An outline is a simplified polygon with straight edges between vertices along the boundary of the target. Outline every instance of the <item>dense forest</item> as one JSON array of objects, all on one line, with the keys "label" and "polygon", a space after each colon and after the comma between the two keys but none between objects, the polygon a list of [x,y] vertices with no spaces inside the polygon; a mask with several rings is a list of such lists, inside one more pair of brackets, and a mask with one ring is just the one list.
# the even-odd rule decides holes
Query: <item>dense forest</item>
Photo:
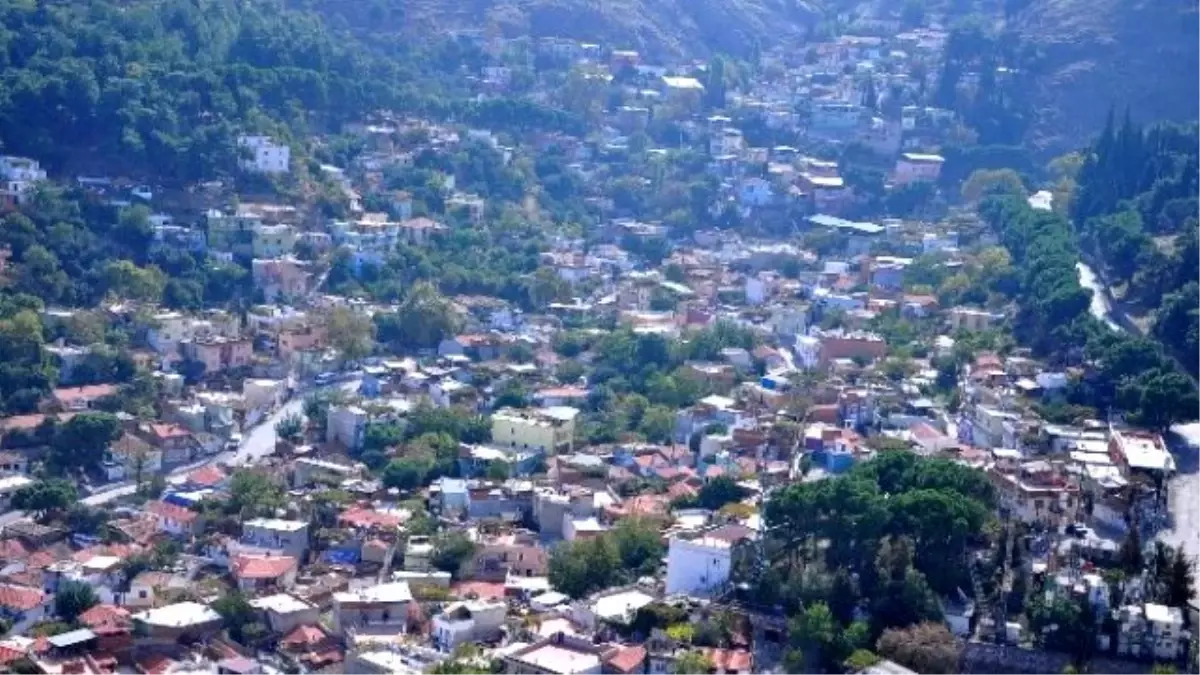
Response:
[{"label": "dense forest", "polygon": [[1153,334],[1195,375],[1200,367],[1200,295],[1197,284],[1200,275],[1198,240],[1198,148],[1197,125],[1158,125],[1143,130],[1127,118],[1118,130],[1110,117],[1106,128],[1086,154],[1079,173],[1072,214],[1086,252],[1096,255],[1112,285],[1123,288],[1126,303],[1154,312]]},{"label": "dense forest", "polygon": [[1080,285],[1076,266],[1081,257],[1069,222],[1057,213],[1033,210],[1020,196],[996,196],[982,202],[979,213],[999,235],[1019,272],[1018,311],[1013,328],[1019,341],[1060,366],[1090,364],[1084,376],[1074,381],[1068,396],[1072,402],[1102,411],[1111,409],[1125,411],[1133,421],[1157,428],[1193,418],[1199,404],[1195,384],[1185,375],[1157,341],[1114,331],[1089,314],[1090,293]]},{"label": "dense forest", "polygon": [[498,99],[482,103],[447,97],[448,74],[481,62],[479,50],[454,40],[435,38],[418,45],[393,40],[384,46],[366,45],[314,13],[295,10],[273,0],[149,0],[60,3],[0,0],[0,118],[5,152],[36,157],[52,169],[101,163],[110,171],[155,177],[157,181],[210,179],[236,167],[236,136],[248,132],[269,132],[290,142],[381,108],[419,110],[432,116],[486,122],[497,128],[570,128],[578,122],[527,100]]}]

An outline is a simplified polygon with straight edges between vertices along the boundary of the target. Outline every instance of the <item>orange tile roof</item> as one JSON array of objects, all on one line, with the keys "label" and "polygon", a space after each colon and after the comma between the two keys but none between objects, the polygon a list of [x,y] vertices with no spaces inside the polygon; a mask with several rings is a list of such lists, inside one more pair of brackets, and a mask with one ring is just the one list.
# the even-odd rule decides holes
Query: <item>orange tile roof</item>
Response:
[{"label": "orange tile roof", "polygon": [[452,585],[451,590],[459,597],[466,597],[473,595],[483,600],[499,600],[504,598],[505,594],[505,583],[498,582],[470,581],[468,582],[458,582]]},{"label": "orange tile roof", "polygon": [[338,518],[339,522],[350,526],[364,528],[375,527],[394,528],[402,524],[404,520],[400,515],[380,512],[373,509],[355,506],[349,508],[341,513]]},{"label": "orange tile roof", "polygon": [[13,662],[26,656],[26,652],[23,650],[16,647],[4,644],[0,644],[0,665],[5,666]]},{"label": "orange tile roof", "polygon": [[296,568],[297,562],[295,558],[288,556],[256,556],[242,555],[235,558],[232,566],[235,577],[241,579],[272,579],[277,578]]},{"label": "orange tile roof", "polygon": [[701,650],[709,659],[718,671],[729,671],[750,672],[754,658],[748,651],[739,649],[727,649],[707,648]]},{"label": "orange tile roof", "polygon": [[41,605],[45,599],[45,594],[39,589],[9,584],[0,584],[0,607],[23,612],[31,610]]},{"label": "orange tile roof", "polygon": [[0,428],[7,430],[21,429],[24,430],[32,430],[39,426],[48,417],[57,418],[58,422],[62,423],[67,421],[74,417],[74,413],[60,413],[56,415],[30,414],[16,416],[0,419]]},{"label": "orange tile roof", "polygon": [[127,626],[131,624],[130,614],[125,608],[108,604],[99,604],[89,609],[78,617],[79,621],[91,628],[106,626]]},{"label": "orange tile roof", "polygon": [[149,425],[157,438],[166,439],[190,436],[191,432],[184,428],[176,424],[163,423],[165,424],[153,424]]},{"label": "orange tile roof", "polygon": [[184,507],[164,501],[152,502],[146,506],[146,510],[150,513],[162,519],[170,519],[182,523],[190,524],[198,518],[199,514]]},{"label": "orange tile roof", "polygon": [[170,658],[160,654],[149,654],[136,662],[135,665],[139,671],[148,675],[161,675],[168,672],[176,662]]},{"label": "orange tile roof", "polygon": [[227,477],[224,471],[213,465],[207,465],[188,474],[187,478],[190,483],[206,487],[213,487],[223,482]]},{"label": "orange tile roof", "polygon": [[60,402],[65,403],[94,400],[115,394],[117,391],[117,386],[109,384],[72,387],[58,388],[54,390],[54,398]]},{"label": "orange tile roof", "polygon": [[16,561],[23,560],[30,555],[29,549],[17,539],[5,539],[0,541],[0,559],[7,561]]},{"label": "orange tile roof", "polygon": [[636,645],[622,647],[612,656],[608,660],[606,664],[623,673],[629,673],[633,671],[644,664],[648,652],[644,646]]},{"label": "orange tile roof", "polygon": [[319,626],[308,624],[298,626],[280,641],[280,644],[285,647],[293,647],[310,646],[318,644],[325,640],[329,637],[325,631]]}]

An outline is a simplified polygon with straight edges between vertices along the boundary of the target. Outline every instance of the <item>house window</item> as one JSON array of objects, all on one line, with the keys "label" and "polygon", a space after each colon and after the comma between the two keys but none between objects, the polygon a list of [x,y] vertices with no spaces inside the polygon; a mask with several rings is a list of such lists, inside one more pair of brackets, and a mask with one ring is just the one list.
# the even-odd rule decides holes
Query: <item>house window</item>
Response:
[{"label": "house window", "polygon": [[139,598],[143,599],[147,598],[147,591],[145,590],[139,590],[138,595]]}]

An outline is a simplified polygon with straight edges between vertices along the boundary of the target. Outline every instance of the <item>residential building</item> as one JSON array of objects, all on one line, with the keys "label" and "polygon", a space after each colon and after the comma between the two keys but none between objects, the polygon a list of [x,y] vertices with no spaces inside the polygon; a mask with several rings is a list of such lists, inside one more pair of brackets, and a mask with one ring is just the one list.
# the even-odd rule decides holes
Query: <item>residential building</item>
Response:
[{"label": "residential building", "polygon": [[262,259],[256,257],[252,262],[252,278],[256,289],[261,290],[265,301],[271,303],[286,300],[294,300],[303,297],[307,292],[312,275],[307,264],[293,257]]},{"label": "residential building", "polygon": [[252,253],[255,258],[276,258],[289,255],[293,252],[297,239],[297,232],[295,228],[286,224],[262,224],[254,227],[252,233]]},{"label": "residential building", "polygon": [[504,657],[504,672],[511,675],[524,674],[553,675],[598,675],[604,671],[604,663],[615,650],[610,646],[596,643],[589,639],[560,632],[508,653]]},{"label": "residential building", "polygon": [[269,174],[289,173],[290,168],[290,149],[287,145],[277,143],[267,136],[241,136],[238,140],[238,145],[247,150],[250,156],[241,160],[241,165],[244,170],[260,173]]},{"label": "residential building", "polygon": [[309,523],[305,521],[267,518],[259,518],[243,523],[241,543],[281,552],[296,559],[303,559],[309,547]]},{"label": "residential building", "polygon": [[212,251],[248,257],[253,257],[255,231],[263,225],[263,218],[257,213],[244,211],[240,209],[231,215],[214,209],[208,211],[205,216],[207,246]]},{"label": "residential building", "polygon": [[823,364],[827,364],[837,359],[861,359],[870,362],[885,357],[887,350],[887,345],[883,338],[873,333],[855,332],[819,332],[814,335],[820,339],[820,358]]},{"label": "residential building", "polygon": [[9,633],[16,635],[25,633],[35,624],[49,617],[51,613],[52,596],[45,594],[42,590],[8,583],[0,583],[0,618],[9,624]]},{"label": "residential building", "polygon": [[407,582],[392,582],[345,592],[334,593],[332,615],[333,631],[343,635],[349,630],[360,627],[397,626],[399,633],[407,621],[409,604],[414,600]]},{"label": "residential building", "polygon": [[203,522],[200,513],[166,501],[152,501],[146,507],[146,511],[154,516],[158,523],[160,530],[170,535],[189,538],[201,534]]},{"label": "residential building", "polygon": [[223,617],[208,606],[197,602],[187,601],[143,611],[132,616],[135,626],[140,626],[141,634],[148,638],[171,641],[203,639],[220,632]]},{"label": "residential building", "polygon": [[985,331],[1003,319],[1003,315],[967,307],[954,307],[947,312],[947,317],[952,331]]},{"label": "residential building", "polygon": [[226,370],[250,366],[253,355],[253,342],[248,338],[229,338],[221,336],[212,336],[187,340],[181,343],[181,350],[184,358],[204,364],[203,372],[207,374],[222,372]]},{"label": "residential building", "polygon": [[725,526],[702,532],[673,535],[669,542],[667,561],[666,594],[682,594],[699,597],[708,597],[721,591],[728,583],[732,566],[732,554],[735,546],[752,533],[748,529],[737,526]]},{"label": "residential building", "polygon": [[46,180],[47,174],[45,170],[41,168],[38,161],[30,158],[4,155],[0,157],[0,202],[8,206],[14,206],[22,204],[28,199],[37,182]]},{"label": "residential building", "polygon": [[251,606],[265,614],[268,627],[275,633],[286,635],[301,626],[314,626],[319,624],[320,618],[320,611],[319,607],[286,592],[250,600]]},{"label": "residential building", "polygon": [[893,182],[899,185],[905,185],[917,182],[936,182],[939,178],[941,169],[945,162],[944,158],[939,155],[914,153],[902,153],[895,166],[892,177]]},{"label": "residential building", "polygon": [[1132,429],[1114,429],[1110,430],[1108,451],[1113,462],[1130,470],[1134,470],[1165,477],[1173,473],[1176,467],[1174,459],[1160,434]]},{"label": "residential building", "polygon": [[1077,480],[1046,461],[1025,462],[1014,469],[997,465],[990,468],[987,472],[1000,497],[1001,507],[1009,512],[1012,517],[1029,524],[1037,523],[1049,527],[1055,527],[1076,522],[1081,504],[1081,492]]},{"label": "residential building", "polygon": [[354,450],[361,447],[369,417],[368,413],[363,408],[353,405],[345,405],[341,406],[331,406],[327,414],[326,432],[325,439],[326,443],[339,443],[349,449]]},{"label": "residential building", "polygon": [[1190,634],[1184,627],[1184,614],[1182,609],[1153,603],[1142,605],[1126,605],[1118,610],[1117,653],[1124,656],[1166,662],[1173,662],[1185,657],[1189,646]]},{"label": "residential building", "polygon": [[230,565],[232,574],[240,590],[244,592],[255,592],[271,589],[286,591],[294,587],[299,565],[297,559],[291,556],[255,555],[238,555],[232,559]]},{"label": "residential building", "polygon": [[451,603],[432,619],[431,636],[435,645],[441,650],[452,651],[460,645],[492,640],[499,636],[504,624],[508,608],[507,603],[502,601],[496,602],[471,600]]},{"label": "residential building", "polygon": [[570,451],[573,443],[575,428],[575,419],[579,412],[576,408],[564,406],[534,409],[501,409],[492,415],[492,437],[494,445],[530,450],[536,450],[546,453],[562,450]]}]

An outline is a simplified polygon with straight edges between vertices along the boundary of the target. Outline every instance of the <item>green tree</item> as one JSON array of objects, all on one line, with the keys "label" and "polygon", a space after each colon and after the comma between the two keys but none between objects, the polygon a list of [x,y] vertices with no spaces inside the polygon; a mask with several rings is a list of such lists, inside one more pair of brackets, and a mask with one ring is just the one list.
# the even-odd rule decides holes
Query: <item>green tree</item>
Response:
[{"label": "green tree", "polygon": [[211,604],[211,608],[221,616],[223,626],[233,640],[246,645],[254,637],[261,634],[262,628],[257,619],[258,613],[245,596],[239,591],[234,591],[225,594]]},{"label": "green tree", "polygon": [[953,673],[960,672],[961,647],[955,638],[944,625],[932,623],[921,623],[910,627],[889,629],[883,632],[877,644],[876,651],[879,655],[921,673]]},{"label": "green tree", "polygon": [[370,355],[373,350],[376,327],[369,316],[349,308],[340,306],[331,309],[325,318],[325,326],[330,344],[339,350],[346,360],[356,361]]},{"label": "green tree", "polygon": [[430,562],[433,567],[442,571],[449,572],[457,578],[463,571],[465,566],[470,562],[475,554],[477,546],[463,531],[453,531],[435,536],[433,543],[433,552],[430,558]]},{"label": "green tree", "polygon": [[422,459],[407,457],[401,457],[389,461],[382,471],[382,482],[386,487],[404,490],[412,490],[423,486],[432,468],[431,463],[428,459]]},{"label": "green tree", "polygon": [[231,475],[229,486],[229,495],[226,505],[226,512],[244,519],[273,515],[274,511],[284,506],[285,495],[282,486],[261,473],[249,470],[238,470]]},{"label": "green tree", "polygon": [[11,502],[13,508],[24,511],[32,511],[38,514],[39,519],[64,511],[78,501],[78,494],[74,484],[64,479],[51,478],[39,480],[14,492]]},{"label": "green tree", "polygon": [[618,581],[621,569],[620,554],[610,538],[602,536],[590,539],[583,539],[561,544],[552,550],[549,561],[549,579],[552,586],[557,590],[573,598],[582,598],[597,590],[610,587]]},{"label": "green tree", "polygon": [[701,507],[712,510],[718,510],[727,504],[738,502],[747,497],[749,493],[747,489],[741,486],[732,478],[728,476],[719,476],[709,481],[702,486],[698,495],[698,502]]},{"label": "green tree", "polygon": [[637,577],[653,574],[659,567],[665,551],[661,534],[653,521],[636,518],[625,518],[609,533],[603,536],[610,538],[617,552],[623,572],[628,576]]},{"label": "green tree", "polygon": [[692,675],[712,672],[714,668],[712,660],[702,652],[698,651],[689,651],[676,658],[672,672],[679,675]]},{"label": "green tree", "polygon": [[58,427],[52,440],[48,461],[56,470],[87,470],[98,466],[110,444],[121,435],[121,424],[117,417],[109,413],[97,412],[87,412],[78,414]]},{"label": "green tree", "polygon": [[284,417],[276,424],[275,429],[277,435],[285,440],[294,441],[301,440],[303,429],[303,419],[298,415],[292,414]]},{"label": "green tree", "polygon": [[84,612],[99,603],[99,599],[94,590],[89,584],[77,581],[66,580],[59,583],[55,596],[55,613],[62,620],[68,623],[72,623]]},{"label": "green tree", "polygon": [[502,460],[495,460],[489,462],[486,474],[488,479],[498,481],[503,481],[508,479],[511,474],[511,468],[509,464]]}]

